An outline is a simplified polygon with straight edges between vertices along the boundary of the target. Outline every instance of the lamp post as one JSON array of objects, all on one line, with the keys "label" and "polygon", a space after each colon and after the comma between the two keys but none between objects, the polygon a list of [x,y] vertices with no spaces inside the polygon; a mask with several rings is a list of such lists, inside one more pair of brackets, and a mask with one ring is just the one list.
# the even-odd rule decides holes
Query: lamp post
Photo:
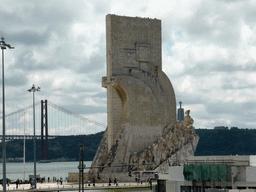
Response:
[{"label": "lamp post", "polygon": [[0,46],[2,50],[2,96],[2,108],[3,122],[2,120],[3,125],[2,132],[3,130],[2,146],[3,150],[2,148],[3,167],[3,191],[6,192],[6,153],[5,136],[5,95],[4,78],[4,49],[8,48],[11,49],[15,49],[10,44],[6,44],[3,37],[2,37],[0,42]]},{"label": "lamp post", "polygon": [[40,87],[36,88],[35,89],[34,83],[32,87],[32,88],[27,91],[32,92],[33,92],[33,120],[34,136],[34,186],[32,187],[36,188],[36,144],[35,129],[35,96],[34,96],[36,91],[40,91],[41,88]]}]

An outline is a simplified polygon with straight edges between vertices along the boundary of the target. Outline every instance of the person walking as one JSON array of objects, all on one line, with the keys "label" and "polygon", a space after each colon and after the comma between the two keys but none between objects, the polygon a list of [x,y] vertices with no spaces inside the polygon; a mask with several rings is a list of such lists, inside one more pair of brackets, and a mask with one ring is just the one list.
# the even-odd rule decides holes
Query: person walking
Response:
[{"label": "person walking", "polygon": [[31,177],[29,181],[31,188],[33,188],[32,180]]},{"label": "person walking", "polygon": [[95,188],[95,179],[93,177],[93,185]]},{"label": "person walking", "polygon": [[19,179],[17,179],[16,182],[16,189],[18,189],[19,181]]}]

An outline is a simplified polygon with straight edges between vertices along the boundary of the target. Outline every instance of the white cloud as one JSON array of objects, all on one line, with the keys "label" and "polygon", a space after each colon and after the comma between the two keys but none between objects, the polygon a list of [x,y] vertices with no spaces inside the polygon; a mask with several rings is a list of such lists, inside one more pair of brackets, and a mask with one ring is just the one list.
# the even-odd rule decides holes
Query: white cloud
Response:
[{"label": "white cloud", "polygon": [[[6,93],[6,112],[12,112],[31,104],[31,95],[25,91],[34,84],[42,87],[42,91],[36,94],[37,100],[46,99],[71,110],[106,124],[106,89],[101,87],[101,77],[106,75],[105,15],[110,14],[145,17],[161,19],[162,23],[163,63],[163,70],[169,77],[174,87],[177,99],[182,101],[185,109],[191,109],[191,114],[195,121],[195,126],[211,128],[218,125],[256,128],[255,112],[256,70],[255,64],[256,60],[256,11],[256,3],[252,1],[219,1],[213,0],[205,1],[199,0],[191,1],[187,0],[183,1],[176,0],[166,1],[145,0],[135,1],[121,0],[101,1],[93,0],[85,1],[81,0],[73,1],[52,1],[47,2],[28,0],[15,1],[11,0],[5,0],[1,5],[0,35],[4,36],[7,43],[11,44],[15,49],[5,51]],[[237,112],[243,111],[243,115]]]}]

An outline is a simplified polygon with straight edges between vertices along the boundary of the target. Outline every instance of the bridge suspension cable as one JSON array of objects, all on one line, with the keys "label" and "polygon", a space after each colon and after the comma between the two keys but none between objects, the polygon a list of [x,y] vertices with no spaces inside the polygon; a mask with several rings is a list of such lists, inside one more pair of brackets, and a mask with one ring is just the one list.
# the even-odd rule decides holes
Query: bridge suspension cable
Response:
[{"label": "bridge suspension cable", "polygon": [[[30,109],[34,106],[32,105],[29,106],[19,110],[5,115],[5,117],[11,116],[19,113],[23,113],[25,111],[31,110]],[[35,106],[37,106],[41,103],[39,102],[37,102],[36,101]],[[2,116],[1,115],[0,119],[4,118]]]},{"label": "bridge suspension cable", "polygon": [[[48,101],[48,124],[49,136],[67,135],[80,135],[93,134],[97,132],[104,131],[107,126],[100,123],[85,117],[80,116],[53,103]],[[33,135],[32,109],[33,105],[24,108],[8,114],[6,114],[6,135],[24,135],[24,129],[26,135],[30,138],[29,136]],[[36,135],[40,136],[41,120],[40,122],[41,116],[41,112],[40,103],[42,102],[37,102],[35,106],[36,106]],[[0,117],[0,121],[3,119]]]},{"label": "bridge suspension cable", "polygon": [[54,103],[48,101],[48,104],[52,107],[59,110],[60,111],[61,111],[67,114],[79,119],[89,123],[91,123],[100,127],[106,128],[106,125],[104,125],[100,123],[89,119],[84,117],[82,117],[78,115],[76,115],[76,114],[65,109],[60,107],[55,104],[52,104]]}]

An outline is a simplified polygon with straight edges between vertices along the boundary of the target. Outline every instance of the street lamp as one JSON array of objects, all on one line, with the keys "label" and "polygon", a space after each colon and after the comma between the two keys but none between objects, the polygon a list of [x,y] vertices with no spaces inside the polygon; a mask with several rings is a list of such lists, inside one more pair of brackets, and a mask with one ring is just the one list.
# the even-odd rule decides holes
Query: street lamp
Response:
[{"label": "street lamp", "polygon": [[6,153],[5,136],[5,95],[4,78],[4,49],[8,48],[11,49],[15,49],[10,44],[6,44],[3,37],[2,37],[0,42],[0,46],[2,50],[2,96],[2,105],[3,125],[3,133],[2,146],[3,150],[2,148],[3,167],[3,191],[6,192]]},{"label": "street lamp", "polygon": [[27,91],[32,92],[33,92],[33,119],[34,135],[34,188],[36,188],[36,144],[35,129],[35,97],[34,95],[36,91],[40,91],[41,88],[38,85],[38,88],[35,88],[34,83],[32,87],[32,88]]}]

